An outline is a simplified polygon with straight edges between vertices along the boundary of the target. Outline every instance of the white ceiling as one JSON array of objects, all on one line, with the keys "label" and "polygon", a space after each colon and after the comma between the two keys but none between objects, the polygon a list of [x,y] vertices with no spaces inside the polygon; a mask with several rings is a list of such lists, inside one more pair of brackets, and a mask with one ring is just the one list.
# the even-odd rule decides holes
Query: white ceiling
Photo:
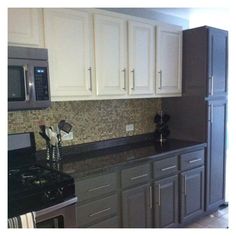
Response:
[{"label": "white ceiling", "polygon": [[152,8],[152,10],[157,12],[169,15],[175,16],[186,19],[189,19],[189,17],[191,10],[190,8]]},{"label": "white ceiling", "polygon": [[189,20],[192,14],[193,15],[200,14],[198,15],[207,14],[211,15],[214,14],[214,15],[218,14],[222,16],[223,15],[227,15],[229,10],[230,9],[224,8],[152,8],[153,11],[178,17]]}]

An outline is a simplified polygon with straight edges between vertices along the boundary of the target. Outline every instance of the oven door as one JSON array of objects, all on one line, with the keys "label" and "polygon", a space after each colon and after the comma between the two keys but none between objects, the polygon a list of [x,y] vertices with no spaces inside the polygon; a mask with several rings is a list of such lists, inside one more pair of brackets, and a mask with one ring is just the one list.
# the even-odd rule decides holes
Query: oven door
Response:
[{"label": "oven door", "polygon": [[77,197],[72,198],[66,201],[42,210],[36,212],[36,227],[39,228],[72,228],[76,227],[76,207]]}]

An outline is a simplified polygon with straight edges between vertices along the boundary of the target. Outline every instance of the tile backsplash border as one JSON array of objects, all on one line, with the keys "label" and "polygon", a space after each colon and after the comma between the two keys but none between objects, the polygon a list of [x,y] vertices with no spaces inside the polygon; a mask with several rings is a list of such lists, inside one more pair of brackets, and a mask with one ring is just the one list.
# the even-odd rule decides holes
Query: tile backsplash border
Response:
[{"label": "tile backsplash border", "polygon": [[[155,129],[155,124],[153,121],[155,114],[161,110],[161,99],[157,98],[146,98],[144,99],[133,99],[111,100],[81,101],[52,102],[51,107],[43,110],[18,111],[14,112],[8,112],[8,133],[31,132],[35,132],[36,146],[37,150],[45,149],[45,142],[39,134],[39,125],[44,124],[47,126],[54,126],[55,129],[60,120],[64,119],[73,125],[73,133],[74,139],[70,141],[64,141],[63,146],[86,143],[104,140],[153,132]],[[126,132],[125,128],[126,124],[134,124],[134,131]]]}]

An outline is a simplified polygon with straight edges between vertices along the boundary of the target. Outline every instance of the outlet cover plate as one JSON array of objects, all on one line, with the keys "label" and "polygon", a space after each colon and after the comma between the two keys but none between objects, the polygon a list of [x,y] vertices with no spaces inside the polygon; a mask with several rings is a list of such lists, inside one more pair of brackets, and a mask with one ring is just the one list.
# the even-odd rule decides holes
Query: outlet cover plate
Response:
[{"label": "outlet cover plate", "polygon": [[133,131],[134,131],[134,124],[127,124],[126,127],[126,132]]},{"label": "outlet cover plate", "polygon": [[73,131],[70,131],[68,135],[66,132],[61,131],[62,139],[64,141],[74,140],[73,139]]}]

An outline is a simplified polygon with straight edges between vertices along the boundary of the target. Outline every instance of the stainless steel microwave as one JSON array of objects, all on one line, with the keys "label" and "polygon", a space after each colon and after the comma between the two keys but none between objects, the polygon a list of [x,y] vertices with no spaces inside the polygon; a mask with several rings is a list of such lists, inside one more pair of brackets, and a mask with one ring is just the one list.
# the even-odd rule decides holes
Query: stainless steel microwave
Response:
[{"label": "stainless steel microwave", "polygon": [[48,63],[48,53],[47,49],[37,48],[17,47],[9,46],[8,49],[8,111],[18,110],[41,109],[49,107],[51,102],[50,101],[49,76]]}]

